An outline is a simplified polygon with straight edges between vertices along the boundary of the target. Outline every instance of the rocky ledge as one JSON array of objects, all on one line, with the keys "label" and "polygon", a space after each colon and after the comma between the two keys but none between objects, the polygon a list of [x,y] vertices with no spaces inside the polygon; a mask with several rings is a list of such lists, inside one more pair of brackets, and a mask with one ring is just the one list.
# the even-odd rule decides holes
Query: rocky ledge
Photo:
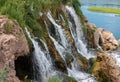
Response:
[{"label": "rocky ledge", "polygon": [[[20,80],[16,77],[15,64],[15,60],[20,56],[27,55],[29,53],[29,49],[27,41],[23,31],[19,25],[16,21],[13,21],[9,19],[5,16],[0,16],[0,70],[6,71],[8,72],[5,72],[7,76],[7,77],[6,81],[2,81],[5,82],[20,82]],[[3,69],[7,69],[8,70],[3,70]]]},{"label": "rocky ledge", "polygon": [[98,28],[95,24],[90,23],[89,24],[87,19],[85,16],[84,21],[84,23],[86,27],[87,31],[87,33],[88,45],[93,48],[100,48],[104,51],[112,52],[112,51],[117,49],[120,45],[120,40],[116,40],[116,39],[110,31],[106,31],[102,28]]},{"label": "rocky ledge", "polygon": [[86,28],[87,28],[87,35],[88,43],[89,47],[94,48],[96,48],[97,52],[97,58],[91,58],[90,61],[91,66],[89,70],[90,73],[96,76],[96,77],[98,81],[99,82],[120,82],[120,69],[118,65],[117,67],[116,61],[113,57],[108,54],[110,54],[115,50],[117,50],[120,45],[120,40],[116,40],[112,33],[108,31],[106,31],[102,28],[97,28],[96,25],[92,24],[93,23],[88,23],[88,21],[86,17],[84,20]]}]

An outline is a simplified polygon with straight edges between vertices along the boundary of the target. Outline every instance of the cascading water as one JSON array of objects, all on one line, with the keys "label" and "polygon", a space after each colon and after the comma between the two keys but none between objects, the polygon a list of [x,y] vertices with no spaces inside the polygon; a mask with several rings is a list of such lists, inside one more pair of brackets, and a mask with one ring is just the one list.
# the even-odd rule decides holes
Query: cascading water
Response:
[{"label": "cascading water", "polygon": [[83,42],[84,38],[82,28],[79,17],[77,15],[73,7],[66,6],[66,8],[68,12],[72,17],[75,23],[76,28],[73,28],[73,24],[72,24],[70,20],[69,22],[69,27],[73,38],[75,42],[76,48],[77,46],[77,51],[87,58],[88,59],[92,57],[94,57],[94,55],[93,55],[89,53],[88,53],[85,43]]},{"label": "cascading water", "polygon": [[[96,82],[95,78],[92,76],[88,74],[83,72],[84,71],[79,71],[81,70],[76,67],[79,67],[76,61],[76,58],[72,55],[74,59],[74,61],[72,63],[72,68],[70,69],[71,68],[67,68],[68,72],[68,75],[75,78],[78,82]],[[55,46],[57,50],[63,59],[65,60],[65,50],[58,42],[58,41],[53,38],[50,34],[47,24],[45,22],[46,26],[47,30],[48,30],[48,34],[51,39],[54,43]],[[65,36],[67,35],[64,35],[60,34],[64,32],[64,30],[59,29],[61,28],[60,24],[58,27],[57,22],[56,24],[55,21],[52,20],[54,20],[50,14],[49,12],[47,15],[47,16],[51,22],[53,24],[54,24],[54,27],[55,25],[57,29],[58,28],[59,34],[62,35],[62,39],[64,36],[64,40],[66,37]],[[71,33],[75,41],[76,45],[77,46],[82,46],[80,45],[84,46],[86,46],[82,43],[77,44],[78,42],[75,40],[79,40],[75,38],[79,38],[74,36],[78,36],[76,32],[75,31]],[[76,23],[79,27],[80,25],[77,24],[79,22]],[[79,37],[80,42],[82,42],[80,38]],[[84,52],[87,53],[87,50]],[[82,49],[80,52],[81,54]],[[61,44],[64,45],[64,43]],[[70,28],[71,29],[72,29],[72,27]],[[74,30],[71,30],[71,32],[72,31]],[[62,31],[59,31],[60,30]],[[82,33],[82,30],[81,31]],[[79,32],[78,33],[79,35]]]},{"label": "cascading water", "polygon": [[[37,70],[41,77],[38,77],[39,80],[34,82],[45,82],[45,78],[46,80],[49,74],[52,70],[52,64],[50,56],[48,56],[46,57],[46,56],[45,52],[42,51],[40,46],[39,46],[38,42],[35,41],[34,38],[32,38],[28,30],[27,29],[26,27],[25,29],[28,36],[32,42],[35,49],[34,48],[33,62],[36,64],[34,65],[39,67]],[[47,46],[45,43],[43,43],[46,49],[47,55],[49,55],[48,51]],[[48,57],[48,60],[47,58]]]},{"label": "cascading water", "polygon": [[[63,46],[62,46],[51,36],[47,25],[45,21],[46,28],[48,32],[48,34],[51,40],[53,41],[56,48],[58,52],[65,62],[65,50]],[[48,15],[48,17],[49,17],[49,16]],[[51,16],[50,15],[50,17],[51,17]],[[52,20],[53,20],[53,19],[52,18]]]},{"label": "cascading water", "polygon": [[112,52],[114,53],[110,53],[111,56],[116,59],[116,63],[120,68],[120,54],[119,56],[120,53],[116,52]]},{"label": "cascading water", "polygon": [[66,36],[64,29],[62,29],[62,27],[56,23],[50,13],[49,11],[47,14],[47,16],[48,18],[54,26],[56,30],[56,34],[57,32],[59,37],[60,35],[60,38],[62,46],[64,46],[66,49],[68,46],[68,44]]}]

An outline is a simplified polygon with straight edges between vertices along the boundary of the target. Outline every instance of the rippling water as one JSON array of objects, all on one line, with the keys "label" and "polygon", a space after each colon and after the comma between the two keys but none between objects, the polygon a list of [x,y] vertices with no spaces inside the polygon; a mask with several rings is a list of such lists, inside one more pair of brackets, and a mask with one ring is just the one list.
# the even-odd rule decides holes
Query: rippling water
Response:
[{"label": "rippling water", "polygon": [[84,15],[88,18],[89,22],[96,24],[98,28],[99,27],[104,28],[106,30],[111,31],[116,38],[116,39],[120,39],[120,31],[119,33],[120,29],[120,16],[118,16],[114,14],[102,13],[92,12],[87,10],[88,7],[94,5],[95,6],[96,5],[100,6],[115,7],[119,7],[120,9],[119,2],[120,4],[120,0],[110,0],[112,1],[106,0],[81,0],[81,1],[84,5],[83,4],[81,8],[82,10]]},{"label": "rippling water", "polygon": [[81,3],[87,5],[85,4],[90,5],[105,5],[108,6],[106,5],[111,6],[120,6],[119,2],[120,4],[120,0],[80,0]]}]

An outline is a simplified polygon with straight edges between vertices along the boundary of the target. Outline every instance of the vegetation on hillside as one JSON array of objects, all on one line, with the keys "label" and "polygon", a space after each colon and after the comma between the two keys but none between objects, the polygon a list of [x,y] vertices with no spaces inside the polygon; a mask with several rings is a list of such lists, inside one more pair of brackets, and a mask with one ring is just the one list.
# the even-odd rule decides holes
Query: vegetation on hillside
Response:
[{"label": "vegetation on hillside", "polygon": [[93,6],[88,8],[89,11],[98,12],[107,13],[120,14],[120,9],[118,8],[111,8],[101,7]]},{"label": "vegetation on hillside", "polygon": [[25,27],[29,27],[31,29],[32,33],[34,33],[35,36],[40,37],[43,35],[44,35],[44,29],[42,29],[42,28],[38,21],[39,19],[39,12],[45,13],[47,11],[51,9],[55,9],[54,10],[59,7],[60,7],[61,4],[65,4],[69,3],[67,2],[72,3],[73,6],[77,12],[81,17],[82,14],[80,13],[82,13],[79,8],[80,5],[78,0],[0,0],[0,14],[3,15],[7,15],[10,19],[17,20],[20,25],[24,30]]},{"label": "vegetation on hillside", "polygon": [[[39,37],[43,37],[45,35],[46,31],[44,25],[43,26],[44,20],[42,19],[49,20],[45,18],[44,15],[49,11],[53,12],[52,13],[53,18],[56,19],[59,13],[60,14],[61,14],[65,20],[66,21],[68,20],[66,15],[65,14],[62,10],[61,8],[60,10],[61,5],[68,5],[73,6],[77,14],[78,14],[82,19],[83,15],[80,9],[80,4],[78,0],[0,0],[0,15],[5,15],[9,17],[11,19],[17,21],[20,25],[22,29],[25,29],[25,27],[28,27],[31,32],[34,36]],[[6,69],[4,70],[0,70],[0,81],[5,79],[6,79],[7,76],[6,71],[7,73]],[[11,26],[8,24],[7,23],[6,33],[9,33],[11,29]],[[55,79],[49,79],[50,82],[57,81],[57,82],[59,81],[61,82],[61,80],[57,78],[53,78]],[[63,24],[63,27],[66,27],[67,25],[68,24],[60,23]],[[71,79],[75,82],[77,81],[72,78],[70,78],[70,79],[67,80],[71,80]],[[40,13],[44,14],[43,15],[42,17],[40,17]]]}]

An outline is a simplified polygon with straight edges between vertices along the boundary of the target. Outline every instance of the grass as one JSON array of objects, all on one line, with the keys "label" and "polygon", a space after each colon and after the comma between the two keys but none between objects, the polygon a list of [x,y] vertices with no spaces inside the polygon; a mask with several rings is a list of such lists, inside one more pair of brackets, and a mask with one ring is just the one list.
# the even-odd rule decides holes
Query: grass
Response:
[{"label": "grass", "polygon": [[[17,20],[18,24],[19,23],[23,30],[25,27],[29,27],[32,31],[32,32],[36,37],[40,37],[44,35],[44,31],[38,21],[39,17],[39,13],[40,11],[43,12],[47,12],[49,9],[58,7],[60,4],[64,2],[64,5],[67,1],[68,0],[63,1],[65,0],[44,0],[46,1],[42,0],[0,0],[0,15],[7,15],[10,19]],[[9,29],[8,30],[9,32]]]},{"label": "grass", "polygon": [[[43,36],[45,32],[44,33],[44,29],[41,24],[40,25],[38,20],[40,19],[39,14],[39,12],[47,13],[46,12],[53,9],[54,10],[56,9],[57,11],[58,6],[59,8],[61,4],[66,4],[71,1],[67,0],[0,0],[0,15],[7,15],[10,19],[17,20],[17,21],[20,25],[22,28],[23,30],[25,27],[29,27],[32,31],[32,32],[36,37],[40,37]],[[78,1],[79,0],[70,0],[73,2],[71,2],[76,11],[79,15],[82,15],[80,9],[79,10],[80,5]],[[8,30],[9,32],[9,29]]]},{"label": "grass", "polygon": [[91,11],[96,12],[109,13],[116,14],[120,14],[120,9],[118,8],[109,8],[103,7],[91,6],[93,7],[89,7],[88,10]]}]

